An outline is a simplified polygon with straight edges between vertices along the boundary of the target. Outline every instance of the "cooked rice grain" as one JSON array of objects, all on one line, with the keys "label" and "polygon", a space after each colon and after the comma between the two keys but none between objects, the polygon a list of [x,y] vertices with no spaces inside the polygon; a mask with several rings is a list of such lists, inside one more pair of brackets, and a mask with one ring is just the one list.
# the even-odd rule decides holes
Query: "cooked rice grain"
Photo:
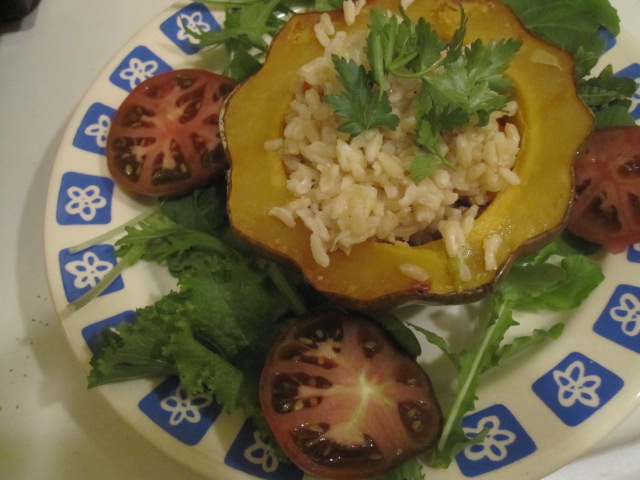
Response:
[{"label": "cooked rice grain", "polygon": [[[288,204],[273,208],[270,213],[290,227],[301,221],[310,232],[310,246],[315,261],[322,266],[329,266],[329,253],[338,250],[348,253],[354,245],[367,241],[413,244],[442,237],[449,255],[460,264],[459,273],[463,281],[470,273],[463,261],[467,247],[467,237],[481,208],[489,203],[497,193],[521,181],[513,169],[520,146],[520,137],[517,127],[508,120],[516,113],[517,103],[511,102],[504,111],[492,113],[487,125],[471,127],[443,136],[441,151],[455,168],[442,167],[417,184],[408,173],[411,162],[420,152],[414,141],[415,120],[411,105],[419,86],[417,80],[391,78],[390,97],[393,112],[401,119],[395,132],[384,129],[371,130],[352,138],[338,130],[339,120],[321,98],[340,89],[331,58],[334,53],[366,65],[364,32],[350,36],[341,31],[336,31],[328,15],[323,15],[314,29],[318,40],[325,48],[325,54],[303,66],[299,72],[300,78],[286,116],[283,137],[266,142],[265,149],[281,151],[288,176],[287,186],[296,198]],[[495,255],[500,239],[492,237],[485,241],[486,267],[495,270]],[[344,6],[350,21],[364,2],[346,0]],[[419,281],[427,277],[412,266],[403,266],[405,274]]]}]

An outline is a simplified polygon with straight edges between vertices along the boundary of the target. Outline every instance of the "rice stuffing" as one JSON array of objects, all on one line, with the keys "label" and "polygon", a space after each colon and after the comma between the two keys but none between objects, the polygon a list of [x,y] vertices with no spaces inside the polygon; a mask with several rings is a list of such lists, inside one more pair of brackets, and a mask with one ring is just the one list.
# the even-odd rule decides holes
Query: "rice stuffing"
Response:
[{"label": "rice stuffing", "polygon": [[[440,150],[453,167],[443,166],[418,183],[413,180],[409,170],[410,163],[420,152],[414,141],[415,118],[412,114],[412,102],[420,86],[419,80],[391,77],[388,92],[393,112],[401,119],[395,131],[381,128],[370,130],[352,138],[338,130],[340,120],[323,100],[324,95],[334,93],[341,88],[330,55],[335,54],[366,65],[367,60],[363,50],[367,39],[363,33],[351,35],[336,30],[326,13],[315,27],[316,37],[325,49],[324,54],[300,68],[298,83],[286,117],[283,137],[265,143],[265,149],[280,151],[288,176],[287,186],[296,199],[272,209],[270,213],[291,227],[301,222],[309,230],[311,251],[316,262],[324,268],[330,264],[329,252],[340,251],[348,254],[353,246],[366,241],[418,244],[440,237],[444,240],[448,255],[461,261],[460,276],[465,279],[464,259],[467,237],[479,213],[503,188],[521,181],[513,169],[520,146],[520,137],[517,127],[508,120],[516,113],[517,103],[511,100],[503,111],[494,111],[486,125],[469,127],[443,135]],[[495,253],[501,242],[499,236],[485,240],[485,261],[487,269],[496,269]],[[400,268],[407,276],[424,281],[428,274],[409,264]],[[358,13],[360,4],[346,1],[349,19]]]}]

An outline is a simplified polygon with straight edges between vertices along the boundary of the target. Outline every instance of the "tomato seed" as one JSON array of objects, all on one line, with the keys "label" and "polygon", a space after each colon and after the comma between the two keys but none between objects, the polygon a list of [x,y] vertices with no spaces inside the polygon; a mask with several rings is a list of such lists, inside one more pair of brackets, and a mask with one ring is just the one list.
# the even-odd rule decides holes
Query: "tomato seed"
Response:
[{"label": "tomato seed", "polygon": [[299,341],[304,344],[311,347],[315,347],[316,346],[315,342],[311,339],[306,337],[299,337],[298,340]]}]

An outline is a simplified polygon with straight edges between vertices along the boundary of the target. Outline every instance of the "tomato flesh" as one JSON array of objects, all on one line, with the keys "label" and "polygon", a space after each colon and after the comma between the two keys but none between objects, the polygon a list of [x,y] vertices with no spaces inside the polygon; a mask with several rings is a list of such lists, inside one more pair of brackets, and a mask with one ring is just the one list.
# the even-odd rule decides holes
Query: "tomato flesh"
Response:
[{"label": "tomato flesh", "polygon": [[395,345],[378,325],[366,317],[331,312],[317,314],[298,321],[282,335],[272,348],[260,380],[260,398],[265,417],[284,453],[300,468],[313,475],[331,479],[371,478],[387,472],[409,458],[432,448],[442,430],[442,413],[433,392],[429,378],[418,364]]},{"label": "tomato flesh", "polygon": [[151,196],[172,196],[184,194],[213,180],[226,169],[227,164],[220,136],[219,117],[225,98],[235,86],[235,82],[227,77],[200,69],[185,69],[166,72],[147,79],[131,91],[113,117],[107,140],[106,154],[109,171],[119,186],[128,191]]},{"label": "tomato flesh", "polygon": [[640,126],[624,126],[607,128],[595,131],[590,138],[585,150],[578,155],[574,166],[576,179],[576,199],[568,225],[569,230],[580,237],[603,246],[612,253],[619,253],[632,244],[640,242]]}]

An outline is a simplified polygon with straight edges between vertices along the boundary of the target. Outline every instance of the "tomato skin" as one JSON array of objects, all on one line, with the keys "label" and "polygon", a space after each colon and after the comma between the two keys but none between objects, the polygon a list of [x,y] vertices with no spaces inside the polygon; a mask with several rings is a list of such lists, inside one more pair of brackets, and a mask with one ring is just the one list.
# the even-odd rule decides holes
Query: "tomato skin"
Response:
[{"label": "tomato skin", "polygon": [[415,361],[395,345],[382,328],[366,317],[338,312],[322,312],[299,320],[282,334],[271,349],[260,379],[260,399],[265,418],[285,454],[301,469],[313,475],[329,479],[358,479],[371,478],[384,474],[408,459],[433,447],[442,430],[442,413],[426,373]]},{"label": "tomato skin", "polygon": [[640,242],[640,126],[607,127],[593,132],[584,150],[577,155],[574,167],[576,180],[576,199],[569,219],[568,228],[572,233],[591,242],[603,245],[611,253],[620,253],[632,244]]},{"label": "tomato skin", "polygon": [[209,183],[228,167],[220,136],[219,116],[225,99],[235,86],[235,80],[201,69],[184,69],[169,71],[153,76],[141,83],[129,93],[113,117],[107,139],[106,154],[109,171],[118,185],[126,191],[149,196],[160,197],[182,195]]}]

